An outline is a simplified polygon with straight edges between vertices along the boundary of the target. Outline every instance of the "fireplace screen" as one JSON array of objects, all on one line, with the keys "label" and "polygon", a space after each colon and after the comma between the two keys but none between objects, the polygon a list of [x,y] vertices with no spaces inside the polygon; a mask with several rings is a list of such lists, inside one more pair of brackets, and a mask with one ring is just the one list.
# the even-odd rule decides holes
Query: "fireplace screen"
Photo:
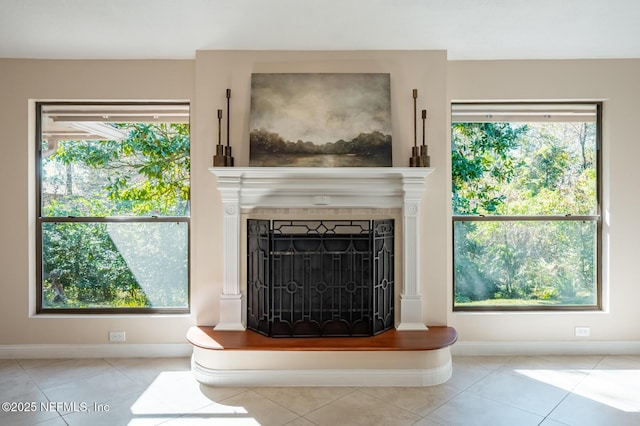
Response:
[{"label": "fireplace screen", "polygon": [[247,270],[247,325],[249,329],[273,337],[350,336],[370,336],[392,328],[394,323],[394,219],[374,220],[261,220],[249,219],[247,223],[248,247]]}]

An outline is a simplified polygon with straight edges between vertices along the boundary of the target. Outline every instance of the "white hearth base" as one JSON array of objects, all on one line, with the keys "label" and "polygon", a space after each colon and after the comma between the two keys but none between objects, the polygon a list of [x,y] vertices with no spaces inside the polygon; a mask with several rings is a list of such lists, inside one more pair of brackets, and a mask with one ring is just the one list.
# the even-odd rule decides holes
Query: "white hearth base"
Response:
[{"label": "white hearth base", "polygon": [[399,351],[361,352],[330,351],[316,352],[286,351],[229,351],[211,350],[195,347],[192,358],[192,370],[195,377],[200,383],[211,386],[430,386],[444,383],[452,376],[452,366],[449,347],[428,351]]},{"label": "white hearth base", "polygon": [[190,328],[186,339],[193,345],[192,370],[195,377],[200,383],[211,386],[429,386],[442,384],[452,376],[451,346],[457,340],[457,334],[452,327],[433,326],[427,331],[406,331],[390,330],[371,337],[315,338],[270,338],[251,331],[220,331],[211,327],[201,326]]}]

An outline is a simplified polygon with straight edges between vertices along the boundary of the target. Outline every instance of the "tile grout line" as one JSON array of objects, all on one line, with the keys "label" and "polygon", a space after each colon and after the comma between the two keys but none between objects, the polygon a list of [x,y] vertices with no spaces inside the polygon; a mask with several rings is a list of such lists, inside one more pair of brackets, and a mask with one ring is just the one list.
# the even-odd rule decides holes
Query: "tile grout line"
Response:
[{"label": "tile grout line", "polygon": [[[44,392],[44,390],[37,381],[34,380],[33,376],[29,373],[28,369],[23,366],[19,361],[20,360],[16,360],[27,376],[32,380],[34,385],[49,403],[51,403],[52,402],[50,397]],[[56,409],[56,413],[58,417],[59,418],[63,421],[65,425],[69,426],[69,423],[65,420],[63,415],[57,410]]]},{"label": "tile grout line", "polygon": [[[489,368],[482,366],[479,367],[487,370],[490,372],[485,375],[469,385],[464,388],[456,388],[456,394],[439,404],[433,409],[431,410],[420,419],[424,420],[425,419],[438,409],[444,406],[456,398],[467,392],[473,386],[496,372],[507,364],[507,362],[512,360],[516,357],[509,357],[509,361],[500,363],[500,365],[495,368]],[[435,420],[429,419],[431,421]],[[435,422],[439,424],[439,422]]]},{"label": "tile grout line", "polygon": [[302,416],[305,420],[309,421],[315,425],[316,423],[306,417],[306,416],[319,410],[327,406],[345,398],[350,395],[352,395],[357,392],[358,392],[358,389],[354,387],[347,387],[352,389],[351,390],[351,391],[333,400],[332,401],[325,404],[310,411],[303,416]]},{"label": "tile grout line", "polygon": [[558,403],[547,413],[539,424],[539,426],[541,425],[548,419],[558,423],[564,424],[564,423],[551,419],[548,418],[572,393],[572,391],[567,391],[566,396],[565,394]]},{"label": "tile grout line", "polygon": [[[595,370],[600,363],[604,360],[606,356],[601,356],[600,360],[593,366],[590,368],[583,378],[578,381],[571,389],[567,391],[567,393],[547,414],[539,425],[545,422],[554,411],[571,395],[574,394],[574,390],[585,380],[586,380],[591,372]],[[564,423],[551,419],[556,422],[564,424]]]},{"label": "tile grout line", "polygon": [[[342,396],[335,399],[315,408],[312,410],[302,415],[295,412],[290,408],[274,400],[268,396],[264,395],[255,390],[261,387],[255,387],[249,388],[259,395],[271,401],[292,412],[300,417],[303,417],[312,412],[324,407],[358,391],[358,389],[350,386],[345,386],[342,388],[350,388],[351,391]],[[314,388],[316,387],[310,386],[303,386],[308,387]],[[309,419],[304,418],[307,420]]]}]

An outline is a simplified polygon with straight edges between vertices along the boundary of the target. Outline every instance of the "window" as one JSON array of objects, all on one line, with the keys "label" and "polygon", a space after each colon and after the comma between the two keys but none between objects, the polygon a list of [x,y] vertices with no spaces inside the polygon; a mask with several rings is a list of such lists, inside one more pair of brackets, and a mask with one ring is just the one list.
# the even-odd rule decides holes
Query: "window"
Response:
[{"label": "window", "polygon": [[458,104],[452,105],[452,171],[454,310],[576,310],[599,309],[601,305],[601,266],[600,163],[601,103],[545,104]]},{"label": "window", "polygon": [[37,103],[37,189],[37,313],[112,313],[189,312],[189,251],[190,161],[189,106],[183,103],[107,103],[52,103]]}]

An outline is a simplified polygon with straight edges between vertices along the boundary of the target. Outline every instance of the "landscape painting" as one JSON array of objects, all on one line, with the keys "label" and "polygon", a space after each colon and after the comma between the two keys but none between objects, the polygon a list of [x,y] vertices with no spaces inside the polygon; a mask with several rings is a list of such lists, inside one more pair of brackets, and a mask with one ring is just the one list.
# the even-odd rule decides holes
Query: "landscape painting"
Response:
[{"label": "landscape painting", "polygon": [[272,74],[252,74],[250,124],[250,167],[392,167],[392,131],[390,101],[390,74],[365,73],[351,74],[325,73],[290,73]]}]

